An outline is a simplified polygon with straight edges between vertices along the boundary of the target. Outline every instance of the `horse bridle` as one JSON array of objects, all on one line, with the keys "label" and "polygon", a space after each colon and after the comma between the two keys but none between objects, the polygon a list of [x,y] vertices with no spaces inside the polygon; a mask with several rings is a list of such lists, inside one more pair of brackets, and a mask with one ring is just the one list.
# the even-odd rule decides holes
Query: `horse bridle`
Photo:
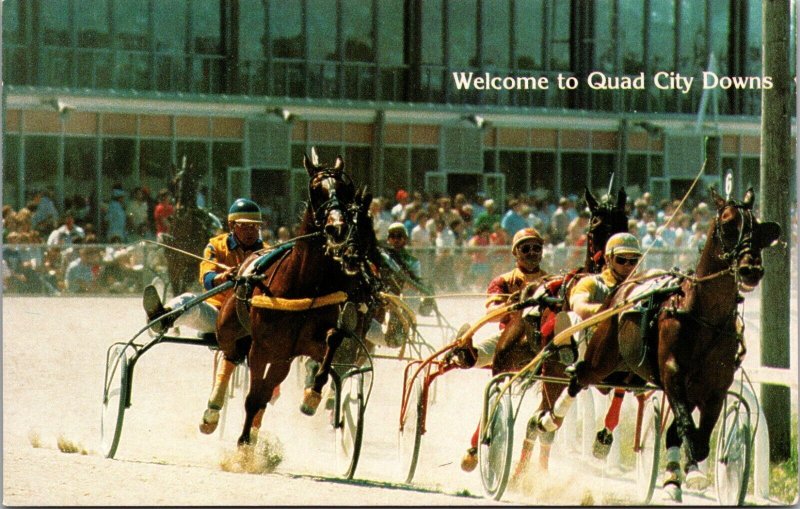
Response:
[{"label": "horse bridle", "polygon": [[715,227],[715,233],[722,247],[723,253],[719,255],[722,260],[731,265],[745,254],[754,252],[753,241],[753,215],[751,210],[743,205],[731,202],[726,205],[733,207],[739,211],[740,221],[738,229],[738,240],[731,246],[727,248],[722,232],[722,224],[721,219],[724,208],[719,212]]},{"label": "horse bridle", "polygon": [[[326,219],[332,210],[338,210],[346,217],[346,211],[342,206],[336,193],[336,184],[327,187],[328,196],[327,200],[318,205],[313,205],[313,198],[309,188],[309,201],[312,206],[315,226],[320,229],[324,228]],[[336,182],[336,174],[330,170],[323,170],[320,175],[314,177],[322,183],[326,181]],[[343,171],[341,174],[343,183],[348,184],[350,183],[349,177]]]}]

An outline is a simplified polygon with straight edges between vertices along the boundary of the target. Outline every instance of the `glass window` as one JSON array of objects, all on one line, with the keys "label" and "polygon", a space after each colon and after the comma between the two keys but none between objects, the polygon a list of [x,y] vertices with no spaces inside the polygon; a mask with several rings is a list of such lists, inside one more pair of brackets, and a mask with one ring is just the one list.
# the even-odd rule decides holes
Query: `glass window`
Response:
[{"label": "glass window", "polygon": [[239,57],[243,60],[254,60],[263,58],[267,54],[266,27],[266,17],[265,4],[264,0],[239,0]]},{"label": "glass window", "polygon": [[122,49],[135,50],[145,50],[149,49],[148,29],[149,21],[149,0],[114,0],[113,5],[113,13],[114,27],[118,44]]},{"label": "glass window", "polygon": [[594,70],[598,70],[607,73],[614,73],[616,64],[615,59],[615,47],[614,34],[618,32],[614,23],[614,0],[596,0],[593,4],[594,12]]},{"label": "glass window", "polygon": [[521,69],[543,69],[542,59],[544,24],[543,4],[544,0],[518,0],[514,5],[515,11],[513,33],[515,38],[516,68]]},{"label": "glass window", "polygon": [[631,0],[620,3],[619,22],[619,26],[625,28],[619,31],[620,41],[622,48],[622,72],[626,74],[637,74],[644,70],[643,39],[643,30],[644,18],[642,14],[644,11],[642,0]]},{"label": "glass window", "polygon": [[342,38],[344,42],[344,59],[348,61],[355,61],[370,62],[374,61],[372,22],[372,3],[361,0],[341,0],[342,12]]},{"label": "glass window", "polygon": [[[105,0],[82,0],[79,2],[74,2],[75,10],[75,24],[78,34],[78,46],[92,48],[110,48],[112,45],[110,34],[110,14],[108,11],[109,3]],[[59,15],[63,16],[64,12]]]},{"label": "glass window", "polygon": [[680,53],[678,57],[678,72],[685,75],[699,75],[707,66],[706,48],[705,11],[705,2],[700,2],[693,0],[680,0],[681,18],[680,29]]},{"label": "glass window", "polygon": [[336,7],[338,3],[327,0],[307,0],[307,8],[306,13],[308,26],[307,31],[309,39],[309,60],[313,61],[332,60],[338,60],[338,53],[336,45],[337,17]]},{"label": "glass window", "polygon": [[29,193],[31,189],[38,187],[46,187],[52,185],[54,176],[57,172],[58,150],[59,138],[54,136],[28,136],[25,140],[25,186]]},{"label": "glass window", "polygon": [[20,0],[6,0],[3,4],[2,35],[4,44],[25,44],[27,37],[26,38],[25,12],[28,2],[20,2]]},{"label": "glass window", "polygon": [[379,56],[381,63],[394,66],[403,64],[405,48],[404,11],[403,3],[395,0],[378,0],[378,30]]},{"label": "glass window", "polygon": [[[570,69],[570,28],[571,24],[570,7],[569,3],[558,1],[554,1],[550,7],[552,14],[552,22],[549,28],[551,34],[551,40],[545,43],[549,42],[551,46],[550,70],[566,70]],[[641,17],[642,8],[640,8],[637,14]]]},{"label": "glass window", "polygon": [[408,150],[405,148],[386,148],[384,151],[384,177],[383,188],[384,194],[393,198],[397,190],[402,189],[409,190],[408,166],[409,162],[408,157]]},{"label": "glass window", "polygon": [[52,0],[45,2],[39,2],[41,13],[41,23],[43,31],[44,44],[55,46],[71,46],[69,15],[64,15],[70,12],[70,4],[69,0]]},{"label": "glass window", "polygon": [[208,167],[208,143],[199,141],[178,141],[176,145],[176,152],[179,163],[185,155],[186,157],[187,165],[193,165],[201,170],[204,175]]},{"label": "glass window", "polygon": [[752,186],[757,193],[760,183],[760,158],[752,158],[746,157],[742,159],[742,173],[741,178],[742,190],[745,190]]},{"label": "glass window", "polygon": [[95,180],[96,170],[96,154],[97,143],[95,138],[65,138],[64,180],[65,187],[64,196],[70,196],[76,194],[85,194],[88,187],[95,188],[92,184]]},{"label": "glass window", "polygon": [[463,69],[477,66],[477,0],[464,0],[454,1],[450,0],[447,5],[447,18],[448,26],[450,67],[457,69]]},{"label": "glass window", "polygon": [[443,50],[444,46],[443,37],[442,0],[431,0],[422,3],[421,56],[422,64],[443,64]]},{"label": "glass window", "polygon": [[20,140],[19,136],[15,135],[4,135],[3,158],[3,177],[2,181],[3,185],[3,204],[9,204],[16,208],[20,206],[17,201],[19,160]]},{"label": "glass window", "polygon": [[279,58],[302,58],[304,54],[304,39],[302,31],[302,0],[285,0],[280,2],[271,2],[269,6],[270,32],[272,39],[272,48],[273,56]]},{"label": "glass window", "polygon": [[438,149],[425,149],[415,148],[411,150],[411,190],[415,191],[424,192],[425,178],[425,173],[438,170]]},{"label": "glass window", "polygon": [[123,184],[126,188],[133,187],[136,183],[133,179],[133,168],[135,147],[134,140],[130,139],[117,138],[115,139],[104,139],[102,146],[102,183],[104,191],[102,196],[107,196],[113,184],[118,182]]},{"label": "glass window", "polygon": [[675,8],[673,0],[661,0],[650,3],[651,10],[650,17],[650,46],[653,50],[650,55],[651,61],[651,69],[653,72],[664,71],[671,71],[675,69],[675,60],[674,56],[675,40]]},{"label": "glass window", "polygon": [[187,14],[188,4],[182,0],[159,0],[152,3],[154,14],[153,20],[154,26],[154,34],[157,51],[166,53],[181,54],[185,52],[186,40]]},{"label": "glass window", "polygon": [[220,4],[218,0],[195,0],[190,3],[191,9],[190,13],[191,19],[193,49],[195,53],[208,54],[221,54],[221,19]]},{"label": "glass window", "polygon": [[499,151],[499,171],[506,176],[506,193],[509,195],[519,195],[527,193],[527,176],[526,152],[510,151]]},{"label": "glass window", "polygon": [[728,65],[728,45],[730,30],[730,2],[727,0],[710,0],[711,30],[711,38],[712,50],[716,58],[718,74],[723,75],[727,75]]},{"label": "glass window", "polygon": [[550,152],[530,152],[531,164],[531,176],[530,174],[531,189],[540,197],[552,197],[556,186],[555,178],[556,174],[555,161],[555,154]]},{"label": "glass window", "polygon": [[585,183],[587,182],[588,166],[588,154],[582,153],[564,153],[561,157],[561,194],[565,196],[571,194],[580,195],[584,190]]},{"label": "glass window", "polygon": [[630,154],[627,158],[627,169],[625,186],[628,196],[635,196],[642,193],[648,189],[648,181],[647,160],[648,156],[645,154]]},{"label": "glass window", "polygon": [[367,184],[369,190],[373,188],[370,169],[371,163],[371,151],[370,147],[346,147],[344,155],[345,165],[345,169],[351,177],[357,188]]},{"label": "glass window", "polygon": [[484,66],[490,66],[501,69],[509,69],[510,48],[509,46],[511,33],[509,4],[508,0],[484,0],[482,4],[483,42],[483,52],[482,56]]},{"label": "glass window", "polygon": [[614,154],[605,154],[593,153],[592,158],[591,187],[597,196],[601,196],[607,192],[612,173],[616,170],[616,158]]},{"label": "glass window", "polygon": [[229,142],[214,142],[212,148],[212,185],[210,203],[212,210],[218,211],[223,218],[228,209],[227,199],[227,171],[228,167],[240,167],[242,164],[242,144]]},{"label": "glass window", "polygon": [[171,168],[171,142],[164,140],[142,140],[140,143],[140,176],[141,184],[149,187],[151,192],[151,196],[155,198],[159,190],[166,187],[170,178]]}]

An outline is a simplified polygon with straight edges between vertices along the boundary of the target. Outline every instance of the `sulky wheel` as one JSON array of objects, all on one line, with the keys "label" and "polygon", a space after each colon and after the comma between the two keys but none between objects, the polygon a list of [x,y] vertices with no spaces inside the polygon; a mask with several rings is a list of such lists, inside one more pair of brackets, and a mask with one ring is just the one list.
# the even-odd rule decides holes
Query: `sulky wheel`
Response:
[{"label": "sulky wheel", "polygon": [[114,458],[120,439],[127,402],[129,386],[129,367],[124,344],[117,343],[111,346],[107,353],[105,383],[102,403],[101,424],[101,445],[103,454],[107,458]]},{"label": "sulky wheel", "polygon": [[662,411],[660,403],[655,394],[647,398],[639,400],[639,404],[645,406],[642,410],[642,421],[640,430],[639,443],[633,445],[636,458],[636,483],[637,497],[641,504],[646,505],[650,503],[654,490],[658,474],[661,444],[662,440]]},{"label": "sulky wheel", "polygon": [[424,408],[423,382],[421,377],[416,377],[411,390],[405,417],[405,421],[402,430],[399,431],[398,448],[400,459],[401,473],[406,483],[411,483],[413,479],[418,461],[422,435],[422,424]]},{"label": "sulky wheel", "polygon": [[[488,414],[485,422],[481,420],[480,439],[478,450],[479,467],[485,494],[495,500],[500,500],[508,483],[512,458],[514,417],[510,393],[506,392],[499,396],[499,391],[496,387],[489,392],[487,402]],[[497,401],[496,410],[492,411]]]},{"label": "sulky wheel", "polygon": [[341,383],[339,400],[340,404],[339,422],[335,427],[335,444],[337,452],[338,464],[344,467],[342,473],[348,480],[353,477],[358,463],[363,436],[365,407],[364,392],[364,374],[358,373],[344,378]]},{"label": "sulky wheel", "polygon": [[746,496],[752,460],[752,435],[750,423],[750,410],[746,403],[738,395],[729,393],[718,428],[715,464],[715,487],[719,504],[727,506],[736,505],[743,505]]}]

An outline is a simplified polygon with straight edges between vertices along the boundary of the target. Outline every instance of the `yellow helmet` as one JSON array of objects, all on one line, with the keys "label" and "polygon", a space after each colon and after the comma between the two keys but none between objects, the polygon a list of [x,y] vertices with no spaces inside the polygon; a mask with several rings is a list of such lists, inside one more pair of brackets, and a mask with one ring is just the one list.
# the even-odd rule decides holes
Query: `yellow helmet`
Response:
[{"label": "yellow helmet", "polygon": [[639,242],[636,237],[629,233],[617,233],[609,238],[606,244],[605,251],[606,255],[611,256],[627,254],[641,256],[642,254]]},{"label": "yellow helmet", "polygon": [[531,227],[527,228],[524,228],[516,232],[513,237],[512,242],[512,253],[518,245],[524,241],[528,240],[532,240],[540,244],[543,244],[543,239],[540,234],[536,229]]}]

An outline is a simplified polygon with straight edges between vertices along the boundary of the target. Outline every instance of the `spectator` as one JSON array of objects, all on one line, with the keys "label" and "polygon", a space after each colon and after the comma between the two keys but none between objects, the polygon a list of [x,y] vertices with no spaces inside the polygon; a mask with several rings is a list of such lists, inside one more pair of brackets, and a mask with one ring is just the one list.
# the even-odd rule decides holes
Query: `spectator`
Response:
[{"label": "spectator", "polygon": [[474,229],[486,224],[490,229],[495,222],[501,223],[502,219],[495,209],[495,201],[492,199],[486,199],[483,203],[484,211],[478,214],[474,222]]},{"label": "spectator", "polygon": [[112,189],[112,198],[107,210],[106,217],[108,228],[106,238],[108,242],[113,243],[127,242],[127,215],[125,211],[124,201],[126,196],[125,191],[120,187],[116,187]]},{"label": "spectator", "polygon": [[[509,236],[512,236],[518,231],[528,226],[527,220],[523,216],[524,203],[519,200],[513,199],[509,201],[509,209],[505,214],[501,221],[501,226],[505,229]],[[491,228],[490,224],[487,228]]]},{"label": "spectator", "polygon": [[148,237],[148,203],[143,190],[140,186],[134,190],[132,200],[128,201],[126,207],[127,218],[131,233],[140,238],[144,238]]},{"label": "spectator", "polygon": [[569,224],[571,220],[568,212],[574,206],[566,196],[559,199],[557,210],[551,215],[550,224],[551,228],[550,231],[553,244],[556,244],[563,242],[567,236]]},{"label": "spectator", "polygon": [[491,276],[488,249],[490,245],[490,229],[484,225],[481,225],[467,243],[470,254],[471,262],[469,273],[470,275],[470,281],[476,291],[480,291],[487,286]]},{"label": "spectator", "polygon": [[87,198],[78,194],[76,194],[72,197],[70,210],[77,224],[85,228],[86,223],[90,221],[91,217],[91,209]]},{"label": "spectator", "polygon": [[102,258],[99,249],[95,247],[82,247],[79,251],[79,257],[71,263],[67,268],[65,276],[65,285],[68,292],[73,293],[84,293],[96,291],[99,287],[98,282],[102,267],[101,262]]},{"label": "spectator", "polygon": [[33,201],[36,205],[36,209],[31,218],[31,227],[40,233],[40,236],[44,236],[58,226],[59,214],[51,198],[51,194],[49,190],[39,190],[34,193],[34,197]]},{"label": "spectator", "polygon": [[387,213],[386,212],[383,205],[383,201],[379,198],[373,198],[372,202],[371,202],[369,211],[373,221],[373,228],[377,238],[385,238],[388,234],[388,228],[391,223],[391,214]]},{"label": "spectator", "polygon": [[78,237],[84,238],[85,234],[84,229],[76,225],[71,210],[64,213],[62,220],[62,225],[51,232],[47,240],[47,246],[71,246],[73,243],[75,238]]},{"label": "spectator", "polygon": [[430,247],[432,244],[430,235],[427,229],[428,215],[426,211],[420,211],[416,216],[416,220],[417,224],[412,228],[410,236],[410,246],[415,248],[420,247]]},{"label": "spectator", "polygon": [[168,189],[165,188],[158,192],[158,203],[155,207],[153,215],[157,240],[161,242],[164,235],[170,233],[170,223],[171,217],[174,213],[174,207],[172,204],[172,199],[171,194]]},{"label": "spectator", "polygon": [[652,247],[654,249],[663,249],[667,247],[665,242],[658,230],[656,223],[651,221],[646,224],[646,234],[642,238],[641,245],[642,249],[646,250]]},{"label": "spectator", "polygon": [[395,198],[396,204],[392,207],[391,212],[392,217],[394,221],[402,221],[404,218],[404,210],[408,202],[408,192],[403,189],[399,189],[395,194]]},{"label": "spectator", "polygon": [[280,226],[277,231],[277,243],[281,243],[289,241],[291,237],[290,229],[284,226]]}]

